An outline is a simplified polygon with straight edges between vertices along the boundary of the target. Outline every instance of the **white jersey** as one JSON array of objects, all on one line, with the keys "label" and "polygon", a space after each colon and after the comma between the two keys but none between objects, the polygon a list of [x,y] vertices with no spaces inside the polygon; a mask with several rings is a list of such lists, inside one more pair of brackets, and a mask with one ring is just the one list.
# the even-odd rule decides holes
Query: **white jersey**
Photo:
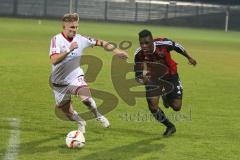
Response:
[{"label": "white jersey", "polygon": [[80,67],[80,58],[85,48],[92,47],[96,45],[96,40],[82,36],[78,34],[71,40],[67,38],[61,33],[58,34],[52,38],[50,48],[49,56],[53,56],[52,55],[61,53],[69,49],[72,42],[77,42],[78,46],[79,47],[75,49],[65,57],[65,59],[55,65],[52,65],[52,69],[51,82],[57,84],[61,84],[66,85],[70,84],[73,80],[82,75],[84,75],[83,71]]}]

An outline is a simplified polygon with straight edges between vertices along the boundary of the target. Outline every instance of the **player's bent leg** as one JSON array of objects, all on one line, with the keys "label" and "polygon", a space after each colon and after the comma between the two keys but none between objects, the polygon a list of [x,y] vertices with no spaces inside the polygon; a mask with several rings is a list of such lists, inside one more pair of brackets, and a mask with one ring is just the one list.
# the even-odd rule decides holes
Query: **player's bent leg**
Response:
[{"label": "player's bent leg", "polygon": [[78,90],[77,95],[81,99],[83,104],[88,107],[88,108],[94,115],[97,121],[100,121],[102,123],[103,127],[107,128],[111,125],[110,124],[107,118],[102,115],[97,109],[97,108],[96,104],[94,100],[91,96],[91,93],[88,87],[83,87]]},{"label": "player's bent leg", "polygon": [[158,107],[159,97],[147,97],[147,100],[149,109],[156,120],[160,122],[166,126],[167,127],[166,130],[163,135],[165,136],[169,136],[175,133],[176,131],[176,129],[173,123],[171,123],[165,115],[163,111]]},{"label": "player's bent leg", "polygon": [[83,101],[86,99],[89,99],[87,98],[91,97],[91,93],[89,88],[86,86],[82,86],[84,87],[79,87],[75,90],[77,91],[75,92],[78,97]]},{"label": "player's bent leg", "polygon": [[57,104],[55,110],[56,108],[56,115],[59,116],[57,117],[61,119],[65,119],[67,118],[68,120],[72,120],[71,117],[72,114],[70,110],[70,102],[71,104],[70,100],[68,101],[64,102],[66,103]]},{"label": "player's bent leg", "polygon": [[101,115],[97,109],[96,103],[95,102],[93,98],[91,97],[88,98],[82,101],[94,115],[97,121],[101,122],[103,127],[106,128],[107,128],[111,125],[110,124],[108,120],[105,116]]},{"label": "player's bent leg", "polygon": [[148,97],[147,100],[148,106],[150,111],[156,120],[162,123],[166,126],[169,124],[167,122],[165,125],[165,121],[168,121],[167,118],[164,113],[158,106],[159,97]]},{"label": "player's bent leg", "polygon": [[158,105],[159,101],[159,97],[147,97],[147,99],[148,107],[152,114],[153,113],[154,113],[158,111],[159,107]]},{"label": "player's bent leg", "polygon": [[71,105],[71,101],[66,102],[64,105],[57,105],[56,108],[62,111],[69,120],[76,121],[78,125],[78,130],[79,130],[83,133],[85,133],[85,129],[86,123],[78,114],[73,108],[72,103]]},{"label": "player's bent leg", "polygon": [[180,79],[178,75],[175,75],[167,81],[171,82],[173,84],[174,88],[171,92],[164,97],[163,96],[163,101],[165,101],[169,107],[170,106],[174,111],[180,111],[181,109],[182,104],[183,90],[182,85]]},{"label": "player's bent leg", "polygon": [[180,111],[181,109],[182,103],[182,99],[172,99],[174,100],[170,100],[169,104],[174,111]]}]

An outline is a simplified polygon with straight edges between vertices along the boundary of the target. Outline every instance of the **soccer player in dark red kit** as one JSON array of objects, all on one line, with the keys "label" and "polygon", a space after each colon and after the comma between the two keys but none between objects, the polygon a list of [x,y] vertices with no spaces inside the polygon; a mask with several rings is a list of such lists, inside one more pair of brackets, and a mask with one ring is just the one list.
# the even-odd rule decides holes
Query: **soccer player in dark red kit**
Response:
[{"label": "soccer player in dark red kit", "polygon": [[[162,110],[158,106],[160,96],[162,96],[163,104],[167,108],[171,107],[174,111],[180,111],[182,104],[182,97],[183,91],[180,79],[177,70],[177,64],[171,57],[170,51],[175,51],[180,54],[187,58],[189,64],[196,65],[197,63],[187,52],[179,43],[173,41],[166,38],[161,38],[153,39],[152,33],[147,30],[142,30],[139,34],[139,39],[140,47],[136,51],[134,60],[135,62],[135,77],[136,81],[140,83],[145,85],[146,97],[149,109],[155,118],[157,120],[166,126],[166,130],[163,135],[165,136],[169,136],[175,133],[176,129],[173,123],[169,121]],[[156,90],[154,88],[154,84],[164,84],[163,82],[172,86],[170,91],[169,89],[169,85],[161,88],[162,93],[164,93],[166,87],[168,88],[165,94],[160,94],[156,94]],[[166,72],[162,75],[164,68]]]}]

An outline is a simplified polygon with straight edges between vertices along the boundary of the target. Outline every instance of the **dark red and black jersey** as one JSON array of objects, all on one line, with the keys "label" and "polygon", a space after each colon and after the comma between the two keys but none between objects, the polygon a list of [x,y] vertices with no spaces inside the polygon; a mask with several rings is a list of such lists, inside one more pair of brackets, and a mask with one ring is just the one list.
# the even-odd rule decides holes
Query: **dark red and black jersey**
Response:
[{"label": "dark red and black jersey", "polygon": [[159,67],[155,67],[158,65],[154,65],[154,67],[151,67],[151,65],[148,65],[148,71],[150,71],[152,75],[153,73],[158,74],[158,72],[161,72],[162,73],[161,69],[164,69],[160,67],[165,65],[165,69],[167,70],[166,76],[174,75],[177,74],[177,64],[171,57],[170,51],[174,50],[179,53],[181,53],[185,52],[185,49],[179,44],[173,41],[166,38],[156,38],[158,39],[154,39],[154,49],[153,53],[144,53],[142,49],[140,48],[137,49],[135,53],[135,59],[134,57],[135,64],[145,62],[149,62],[146,64],[162,64],[157,66],[159,66]]}]

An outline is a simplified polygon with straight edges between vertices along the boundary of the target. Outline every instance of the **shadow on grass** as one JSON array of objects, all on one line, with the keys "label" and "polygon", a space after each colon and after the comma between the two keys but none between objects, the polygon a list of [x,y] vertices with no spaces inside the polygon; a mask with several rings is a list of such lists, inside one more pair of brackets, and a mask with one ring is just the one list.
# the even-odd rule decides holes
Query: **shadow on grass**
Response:
[{"label": "shadow on grass", "polygon": [[162,133],[161,134],[161,129],[159,129],[159,133],[156,134],[156,132],[150,131],[145,130],[144,132],[144,128],[133,129],[127,128],[112,128],[111,131],[115,132],[119,132],[120,130],[120,132],[125,134],[129,136],[130,133],[132,137],[133,136],[157,136],[161,137]]},{"label": "shadow on grass", "polygon": [[[123,159],[123,158],[127,160],[136,157],[138,157],[145,153],[149,153],[157,151],[161,151],[165,147],[164,144],[159,144],[159,142],[162,138],[160,134],[158,135],[151,132],[141,130],[141,129],[117,128],[110,128],[105,130],[105,131],[98,128],[93,128],[88,132],[92,132],[97,135],[102,133],[106,135],[112,134],[116,135],[116,139],[119,135],[122,138],[127,136],[134,137],[140,137],[141,139],[144,137],[150,137],[152,138],[142,140],[137,142],[118,147],[109,150],[103,151],[93,150],[89,152],[92,154],[88,154],[80,159],[96,159],[100,160],[115,159]],[[36,139],[33,138],[30,142],[20,143],[20,155],[28,155],[42,153],[46,153],[54,151],[59,151],[60,154],[73,154],[80,151],[78,150],[72,150],[67,148],[64,142],[65,136],[65,132],[64,134],[54,133],[52,129],[48,130],[39,128],[21,128],[21,131],[25,132],[26,131],[32,131],[35,136],[39,136],[35,133],[40,133],[41,137],[36,137]],[[99,137],[99,139],[91,139],[91,141],[103,141],[105,140]],[[49,133],[50,136],[42,137],[42,133]],[[9,126],[1,126],[6,130],[10,130]],[[6,149],[1,149],[0,153],[4,153]]]},{"label": "shadow on grass", "polygon": [[80,160],[84,159],[89,160],[87,159],[96,160],[115,160],[120,159],[129,160],[139,158],[145,154],[150,154],[153,152],[159,152],[166,146],[163,144],[159,144],[159,142],[161,139],[161,137],[154,137],[156,138],[151,138],[142,140],[137,142],[126,145],[125,145],[108,150],[104,151],[95,152],[86,156],[77,158],[76,160]]},{"label": "shadow on grass", "polygon": [[[23,143],[20,144],[20,153],[23,154],[29,154],[40,153],[44,153],[54,151],[59,149],[59,145],[56,145],[57,141],[60,139],[64,139],[65,135],[66,134],[59,134],[59,135],[48,137],[41,139],[35,140],[31,140],[31,142]],[[56,141],[56,143],[53,143],[53,141]],[[64,141],[62,140],[63,142],[64,144]]]},{"label": "shadow on grass", "polygon": [[[42,139],[32,140],[30,142],[22,143],[19,144],[20,148],[20,154],[22,155],[26,154],[30,154],[41,153],[54,151],[59,149],[59,146],[55,145],[45,145],[49,143],[50,143],[55,140],[59,140],[57,139],[62,138],[66,135],[62,134],[59,134],[59,135],[48,137]],[[3,150],[0,150],[0,154],[2,151],[4,154],[5,150],[6,149],[1,149]]]}]

